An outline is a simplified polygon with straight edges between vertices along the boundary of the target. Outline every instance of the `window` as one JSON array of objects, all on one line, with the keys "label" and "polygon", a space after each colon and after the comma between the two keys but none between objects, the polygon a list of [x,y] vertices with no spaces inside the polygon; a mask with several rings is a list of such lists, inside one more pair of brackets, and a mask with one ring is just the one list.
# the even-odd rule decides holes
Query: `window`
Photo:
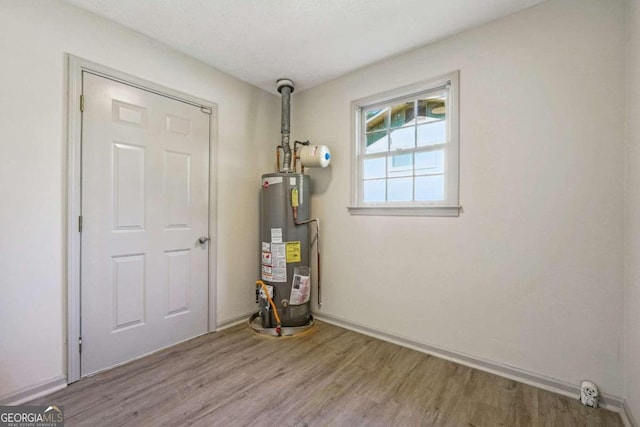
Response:
[{"label": "window", "polygon": [[379,215],[404,215],[459,216],[458,187],[458,71],[440,78],[406,87],[382,94],[355,101],[353,105],[355,128],[355,153],[353,165],[352,204],[349,209],[352,214]]}]

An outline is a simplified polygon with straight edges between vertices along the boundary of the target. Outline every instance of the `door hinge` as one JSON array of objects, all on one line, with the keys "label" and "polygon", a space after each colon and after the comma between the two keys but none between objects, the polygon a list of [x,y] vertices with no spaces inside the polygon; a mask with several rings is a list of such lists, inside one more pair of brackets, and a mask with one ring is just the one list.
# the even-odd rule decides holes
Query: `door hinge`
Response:
[{"label": "door hinge", "polygon": [[81,232],[82,232],[83,226],[83,216],[79,216],[78,219],[78,231]]},{"label": "door hinge", "polygon": [[79,353],[83,352],[82,351],[82,339],[80,336],[78,340],[79,348]]},{"label": "door hinge", "polygon": [[212,113],[212,109],[208,107],[202,106],[201,107],[201,111],[206,114],[211,115]]},{"label": "door hinge", "polygon": [[85,99],[83,94],[81,94],[80,97],[80,111],[83,112],[84,112],[85,104]]}]

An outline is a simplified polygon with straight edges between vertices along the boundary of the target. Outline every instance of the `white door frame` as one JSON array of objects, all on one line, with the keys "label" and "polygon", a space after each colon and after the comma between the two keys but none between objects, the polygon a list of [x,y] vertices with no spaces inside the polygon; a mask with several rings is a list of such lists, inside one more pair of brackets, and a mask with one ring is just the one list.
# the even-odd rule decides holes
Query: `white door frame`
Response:
[{"label": "white door frame", "polygon": [[67,132],[68,142],[67,165],[68,192],[67,203],[67,333],[66,341],[67,351],[67,384],[80,380],[80,364],[79,339],[81,330],[80,281],[81,234],[79,230],[79,218],[81,214],[81,158],[82,116],[81,111],[82,75],[84,71],[183,102],[211,111],[209,141],[210,154],[209,173],[209,235],[211,239],[209,247],[209,274],[208,333],[216,330],[216,313],[217,233],[216,208],[217,192],[217,104],[203,99],[174,90],[68,54],[67,58],[68,84],[67,89],[68,115]]}]

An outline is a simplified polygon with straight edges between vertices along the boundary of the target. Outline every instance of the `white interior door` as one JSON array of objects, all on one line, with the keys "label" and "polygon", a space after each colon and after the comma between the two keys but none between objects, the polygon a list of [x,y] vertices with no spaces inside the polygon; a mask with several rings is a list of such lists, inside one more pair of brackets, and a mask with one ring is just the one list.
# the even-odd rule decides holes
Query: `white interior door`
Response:
[{"label": "white interior door", "polygon": [[81,376],[87,375],[207,332],[208,316],[208,243],[199,243],[199,237],[208,235],[209,205],[209,115],[198,107],[83,71],[82,162],[81,304]]}]

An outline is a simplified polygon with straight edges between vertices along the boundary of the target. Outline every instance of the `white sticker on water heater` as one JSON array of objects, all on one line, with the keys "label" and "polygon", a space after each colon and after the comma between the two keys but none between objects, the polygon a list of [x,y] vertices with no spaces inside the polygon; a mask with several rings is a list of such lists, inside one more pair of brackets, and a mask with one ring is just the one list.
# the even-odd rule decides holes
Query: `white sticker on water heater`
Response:
[{"label": "white sticker on water heater", "polygon": [[271,242],[274,243],[282,243],[282,228],[272,228],[271,231]]},{"label": "white sticker on water heater", "polygon": [[271,249],[270,243],[266,242],[262,242],[262,251],[265,252],[269,252]]},{"label": "white sticker on water heater", "polygon": [[280,244],[272,244],[272,267],[286,267],[286,246],[285,242]]},{"label": "white sticker on water heater", "polygon": [[272,266],[272,256],[271,252],[262,252],[262,265]]},{"label": "white sticker on water heater", "polygon": [[286,266],[285,268],[274,268],[272,269],[273,273],[273,276],[271,280],[273,282],[285,282],[288,280],[286,279],[287,271]]},{"label": "white sticker on water heater", "polygon": [[290,180],[290,185],[292,186],[296,186],[297,184],[297,179],[295,177],[291,177]]},{"label": "white sticker on water heater", "polygon": [[271,281],[272,281],[273,277],[272,271],[272,267],[264,265],[262,265],[262,280]]},{"label": "white sticker on water heater", "polygon": [[286,245],[285,243],[272,243],[271,247],[272,247],[271,257],[272,267],[272,277],[270,280],[274,282],[287,282]]}]

